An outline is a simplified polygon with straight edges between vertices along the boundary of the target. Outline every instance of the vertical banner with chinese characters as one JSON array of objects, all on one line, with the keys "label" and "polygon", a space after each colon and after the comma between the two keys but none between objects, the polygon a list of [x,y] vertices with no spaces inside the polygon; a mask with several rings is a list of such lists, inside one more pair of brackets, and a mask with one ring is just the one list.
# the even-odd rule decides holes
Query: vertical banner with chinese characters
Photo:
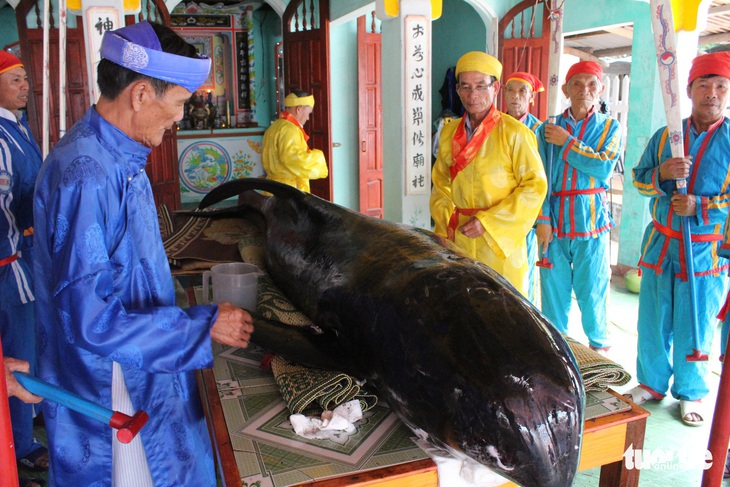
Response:
[{"label": "vertical banner with chinese characters", "polygon": [[410,15],[405,18],[404,31],[405,60],[404,64],[405,86],[404,100],[405,106],[404,142],[405,146],[405,184],[406,195],[421,195],[430,193],[431,147],[431,116],[430,97],[426,92],[431,89],[430,57],[431,53],[431,21],[424,16]]},{"label": "vertical banner with chinese characters", "polygon": [[97,81],[97,66],[100,60],[101,42],[105,31],[114,30],[124,26],[123,21],[124,8],[121,0],[83,0],[83,21],[85,37],[89,85],[89,93],[91,97],[91,104],[95,104],[99,97]]}]

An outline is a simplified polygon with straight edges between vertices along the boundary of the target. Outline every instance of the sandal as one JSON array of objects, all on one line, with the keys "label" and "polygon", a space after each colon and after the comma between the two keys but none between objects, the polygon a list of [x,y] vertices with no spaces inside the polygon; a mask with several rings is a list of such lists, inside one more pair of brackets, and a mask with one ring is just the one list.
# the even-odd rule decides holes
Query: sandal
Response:
[{"label": "sandal", "polygon": [[684,424],[690,426],[701,426],[705,423],[702,414],[704,414],[703,407],[701,400],[694,401],[684,400],[680,400],[680,410],[681,418]]},{"label": "sandal", "polygon": [[42,479],[36,478],[23,478],[22,476],[19,480],[19,487],[45,487],[46,481]]},{"label": "sandal", "polygon": [[623,394],[623,397],[629,400],[635,404],[640,405],[644,403],[649,400],[660,400],[664,398],[664,395],[655,392],[646,386],[640,384],[627,392]]},{"label": "sandal", "polygon": [[19,464],[32,471],[47,471],[49,463],[49,454],[47,448],[41,445],[40,446],[22,458],[18,460]]}]

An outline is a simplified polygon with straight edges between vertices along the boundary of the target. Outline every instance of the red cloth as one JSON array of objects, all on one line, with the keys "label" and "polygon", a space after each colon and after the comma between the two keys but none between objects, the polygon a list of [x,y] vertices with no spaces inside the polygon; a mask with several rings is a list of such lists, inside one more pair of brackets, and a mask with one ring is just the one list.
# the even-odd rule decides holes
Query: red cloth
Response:
[{"label": "red cloth", "polygon": [[293,115],[286,111],[282,111],[279,115],[280,120],[281,119],[285,119],[299,127],[302,132],[305,142],[307,142],[309,138],[309,137],[301,125],[298,121]]},{"label": "red cloth", "polygon": [[730,52],[718,52],[698,56],[693,59],[689,74],[688,84],[693,82],[697,78],[707,75],[717,75],[730,79]]},{"label": "red cloth", "polygon": [[521,72],[517,71],[508,76],[505,82],[505,86],[510,80],[516,79],[526,83],[531,86],[533,92],[541,92],[545,90],[543,83],[535,76],[529,73],[525,72]]},{"label": "red cloth", "polygon": [[8,52],[0,49],[0,74],[5,72],[16,67],[23,66],[22,62],[19,58]]},{"label": "red cloth", "polygon": [[577,74],[590,74],[595,75],[598,79],[602,81],[602,77],[603,73],[602,69],[600,65],[592,61],[581,61],[574,64],[570,67],[568,71],[565,80],[567,84],[571,77]]}]

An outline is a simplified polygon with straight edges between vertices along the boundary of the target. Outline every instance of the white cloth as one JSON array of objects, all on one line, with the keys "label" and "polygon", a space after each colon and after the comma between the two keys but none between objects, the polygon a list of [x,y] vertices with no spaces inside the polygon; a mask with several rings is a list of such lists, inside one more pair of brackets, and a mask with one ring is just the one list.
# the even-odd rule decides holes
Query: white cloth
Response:
[{"label": "white cloth", "polygon": [[[154,487],[140,434],[136,436],[129,444],[123,444],[117,439],[115,430],[112,439],[112,487]],[[123,372],[119,363],[113,361],[112,390],[112,409],[131,416],[135,413],[124,379]]]},{"label": "white cloth", "polygon": [[309,417],[299,414],[293,414],[288,418],[293,427],[296,434],[305,438],[312,439],[328,439],[338,436],[342,430],[348,433],[353,433],[356,429],[354,423],[362,418],[362,410],[359,400],[352,400],[337,407],[332,411],[324,411],[320,418],[314,417]]},{"label": "white cloth", "polygon": [[420,439],[415,441],[417,445],[429,455],[437,465],[439,487],[495,487],[503,485],[511,481],[498,474],[491,469],[463,455],[459,458],[449,452],[435,447]]}]

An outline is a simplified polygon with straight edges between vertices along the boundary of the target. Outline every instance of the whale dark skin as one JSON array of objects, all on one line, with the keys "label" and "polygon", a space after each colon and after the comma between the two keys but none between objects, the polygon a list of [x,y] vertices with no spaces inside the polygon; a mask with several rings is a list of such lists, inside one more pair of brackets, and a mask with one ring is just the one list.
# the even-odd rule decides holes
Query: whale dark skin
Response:
[{"label": "whale dark skin", "polygon": [[[369,381],[400,418],[421,438],[456,455],[465,455],[523,486],[570,487],[579,465],[585,395],[579,370],[567,342],[545,317],[493,270],[460,254],[450,243],[428,231],[365,216],[285,185],[262,179],[242,179],[226,183],[211,191],[199,205],[201,209],[238,195],[239,206],[204,212],[206,217],[254,214],[262,223],[266,239],[265,263],[270,276],[286,295],[317,326],[297,328],[255,317],[252,341],[292,360],[317,367],[335,368]],[[271,192],[269,197],[252,190]]]}]

